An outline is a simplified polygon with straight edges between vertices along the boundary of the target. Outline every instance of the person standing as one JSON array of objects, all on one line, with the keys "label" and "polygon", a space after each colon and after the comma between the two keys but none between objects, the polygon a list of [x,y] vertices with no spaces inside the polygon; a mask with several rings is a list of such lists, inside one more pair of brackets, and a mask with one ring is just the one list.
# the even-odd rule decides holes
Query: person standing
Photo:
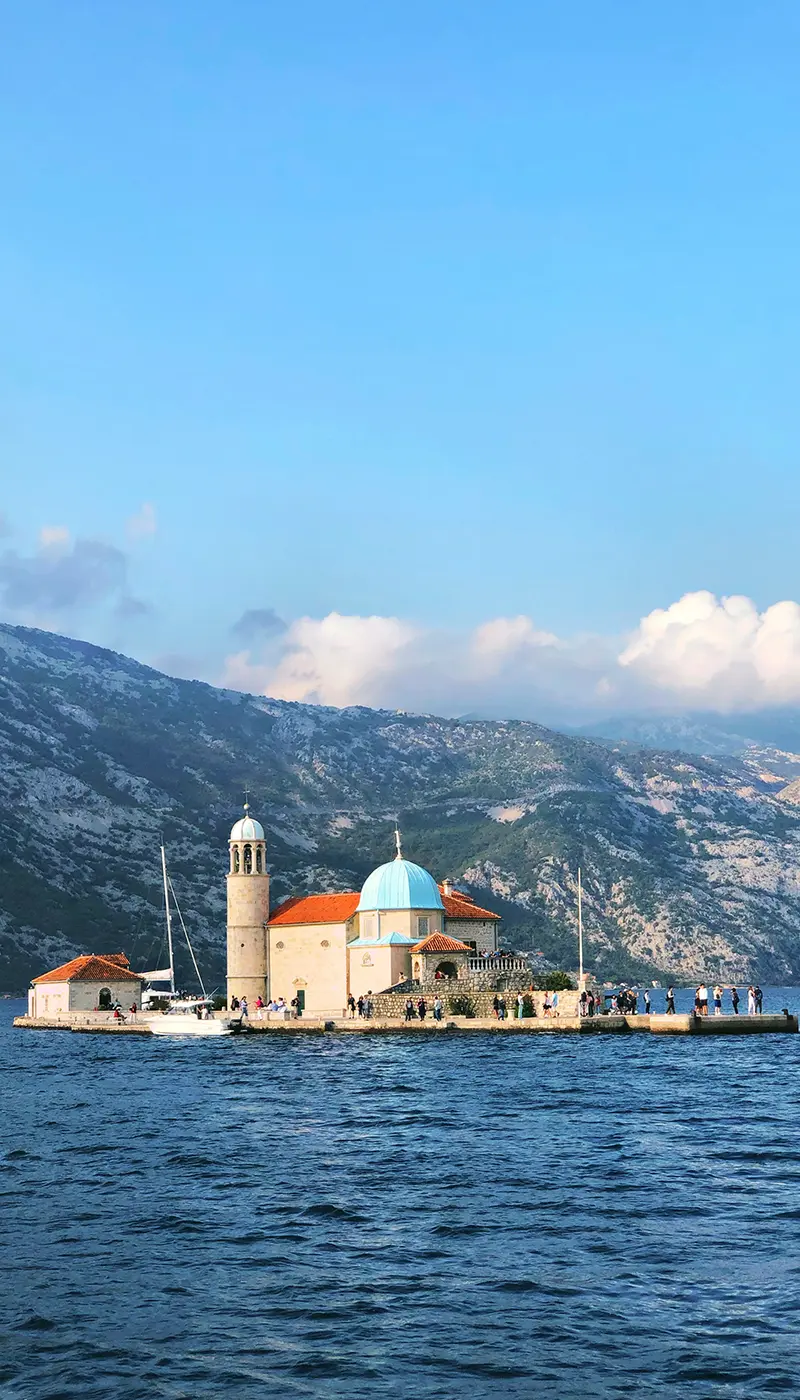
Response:
[{"label": "person standing", "polygon": [[500,1020],[504,1021],[507,1017],[507,1005],[504,997],[500,995],[499,1002],[498,1015]]},{"label": "person standing", "polygon": [[714,1016],[722,1016],[722,989],[718,984],[714,989]]},{"label": "person standing", "polygon": [[354,1019],[356,1014],[356,1002],[351,992],[347,1000],[347,1005],[349,1017],[350,1019]]},{"label": "person standing", "polygon": [[493,1010],[495,1018],[499,1018],[500,1002],[499,998],[496,993],[493,999]]},{"label": "person standing", "polygon": [[734,985],[731,989],[731,999],[733,1012],[734,1016],[739,1014],[739,1004],[740,1000],[737,988]]},{"label": "person standing", "polygon": [[748,1005],[748,1015],[755,1015],[756,1011],[756,1005],[755,990],[753,985],[749,985],[747,997]]},{"label": "person standing", "polygon": [[698,1004],[699,1014],[703,1016],[708,1016],[708,1001],[709,999],[708,988],[705,983],[701,983],[698,989]]},{"label": "person standing", "polygon": [[763,991],[757,983],[754,988],[754,992],[756,1008],[756,1014],[762,1014],[763,1008]]},{"label": "person standing", "polygon": [[434,1020],[438,1022],[442,1021],[443,1005],[440,997],[437,995],[434,1001],[433,1008],[433,1012]]},{"label": "person standing", "polygon": [[666,1014],[675,1014],[675,995],[673,986],[669,986],[666,995]]},{"label": "person standing", "polygon": [[364,1013],[365,1019],[372,1019],[373,1013],[373,1004],[371,994],[368,992],[364,1005]]},{"label": "person standing", "polygon": [[651,1000],[649,991],[646,987],[643,994],[644,1000],[644,1013],[649,1016],[651,1013]]},{"label": "person standing", "polygon": [[524,997],[521,991],[517,995],[517,1018],[522,1021],[524,1014]]},{"label": "person standing", "polygon": [[544,995],[543,1004],[543,1015],[547,1018],[551,1016],[552,1008],[552,1004],[550,992],[546,990]]},{"label": "person standing", "polygon": [[405,1007],[405,1021],[409,1022],[415,1018],[415,1014],[413,1002],[410,997],[406,1002]]},{"label": "person standing", "polygon": [[427,1013],[427,1004],[425,998],[421,997],[417,1004],[417,1010],[420,1021],[424,1021]]},{"label": "person standing", "polygon": [[240,1004],[240,1022],[249,1021],[249,1014],[246,996],[242,996]]},{"label": "person standing", "polygon": [[364,999],[363,995],[360,995],[357,1001],[357,1013],[359,1018],[362,1018],[364,1014]]}]

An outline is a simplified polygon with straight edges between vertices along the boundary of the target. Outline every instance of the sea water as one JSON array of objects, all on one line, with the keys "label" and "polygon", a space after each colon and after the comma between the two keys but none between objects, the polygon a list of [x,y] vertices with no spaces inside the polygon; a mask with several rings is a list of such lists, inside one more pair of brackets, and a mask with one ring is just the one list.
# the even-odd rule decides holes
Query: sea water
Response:
[{"label": "sea water", "polygon": [[[347,1397],[622,1396],[743,1397],[800,1393],[800,1128],[800,1036],[717,1038],[622,1036],[253,1037],[186,1041],[10,1029],[21,1004],[3,1002],[0,1038],[0,1395],[5,1400],[292,1396]],[[767,990],[765,1009],[798,1008],[797,991]]]}]

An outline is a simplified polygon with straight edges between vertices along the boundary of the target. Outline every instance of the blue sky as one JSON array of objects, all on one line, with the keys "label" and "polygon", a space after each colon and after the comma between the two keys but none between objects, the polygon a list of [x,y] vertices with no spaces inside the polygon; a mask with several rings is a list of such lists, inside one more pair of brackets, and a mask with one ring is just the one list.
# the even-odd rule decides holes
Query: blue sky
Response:
[{"label": "blue sky", "polygon": [[[5,617],[48,625],[214,678],[235,642],[229,630],[243,612],[273,609],[283,621],[330,616],[399,618],[428,635],[463,637],[491,619],[522,616],[557,638],[627,636],[642,617],[699,590],[750,597],[758,613],[798,594],[798,180],[800,10],[795,3],[642,3],[300,0],[294,5],[137,0],[137,4],[1,2],[0,111],[0,287],[4,327],[0,392]],[[82,595],[74,541],[103,542],[124,554]],[[121,592],[150,608],[111,605]]]}]

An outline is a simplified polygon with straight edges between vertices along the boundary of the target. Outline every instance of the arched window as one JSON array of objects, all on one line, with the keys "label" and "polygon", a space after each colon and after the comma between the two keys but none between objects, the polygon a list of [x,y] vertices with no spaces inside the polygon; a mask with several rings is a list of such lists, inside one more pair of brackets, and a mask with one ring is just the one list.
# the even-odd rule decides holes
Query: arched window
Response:
[{"label": "arched window", "polygon": [[239,847],[235,846],[233,850],[233,873],[239,874],[240,870],[240,856]]},{"label": "arched window", "polygon": [[257,847],[256,854],[256,873],[261,874],[262,872],[262,852],[260,847]]},{"label": "arched window", "polygon": [[99,994],[99,1000],[98,1002],[100,1009],[110,1009],[112,1004],[112,997],[110,989],[106,988],[102,988]]},{"label": "arched window", "polygon": [[252,874],[252,848],[248,843],[244,848],[244,873],[248,875]]}]

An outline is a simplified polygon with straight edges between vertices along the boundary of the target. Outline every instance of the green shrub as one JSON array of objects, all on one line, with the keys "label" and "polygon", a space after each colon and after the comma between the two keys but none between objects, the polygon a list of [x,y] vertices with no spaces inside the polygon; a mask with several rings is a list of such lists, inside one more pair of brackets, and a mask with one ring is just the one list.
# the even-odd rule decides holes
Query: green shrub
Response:
[{"label": "green shrub", "polygon": [[535,1015],[535,1007],[532,997],[528,994],[526,994],[523,999],[523,1018],[531,1017]]},{"label": "green shrub", "polygon": [[461,1016],[472,1019],[476,1018],[477,1011],[475,1001],[469,996],[464,994],[460,994],[453,997],[448,1000],[448,1010],[451,1015]]},{"label": "green shrub", "polygon": [[565,972],[556,970],[547,974],[540,978],[536,979],[535,984],[537,990],[559,991],[566,990],[574,990],[574,985],[571,979]]}]

